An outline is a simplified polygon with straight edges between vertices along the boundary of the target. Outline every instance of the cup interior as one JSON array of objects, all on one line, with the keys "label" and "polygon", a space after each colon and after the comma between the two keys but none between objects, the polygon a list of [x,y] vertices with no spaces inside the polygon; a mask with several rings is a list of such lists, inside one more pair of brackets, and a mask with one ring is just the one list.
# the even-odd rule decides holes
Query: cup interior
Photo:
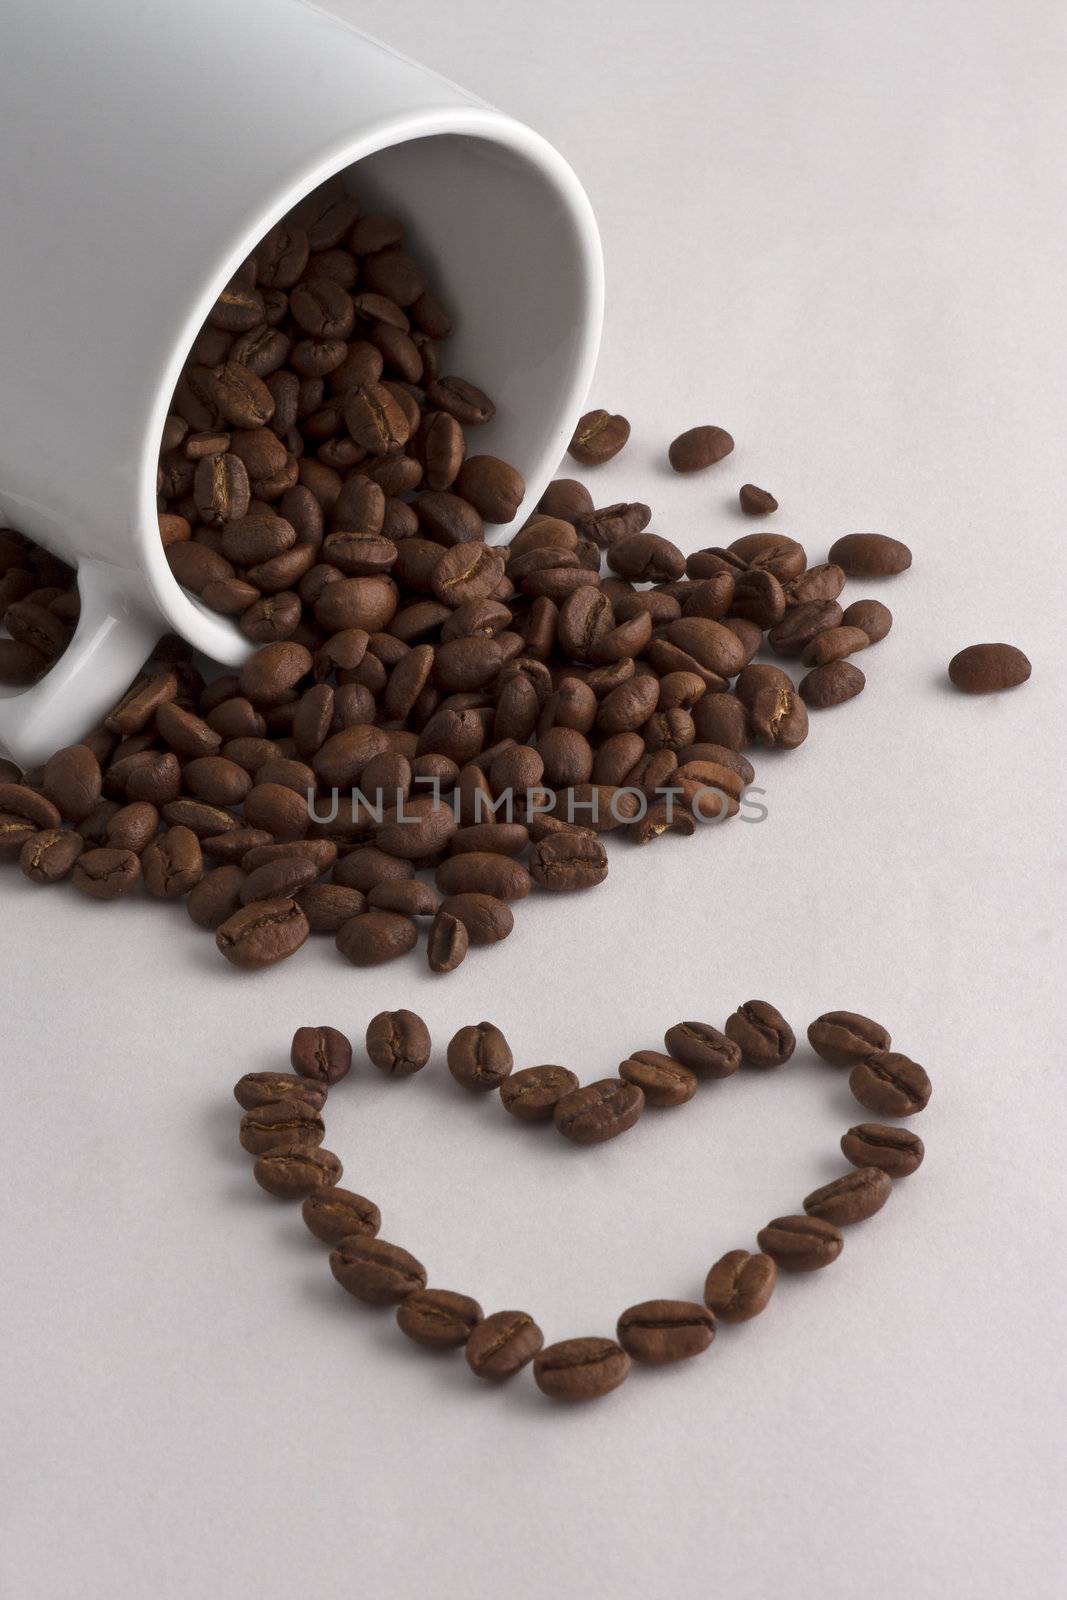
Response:
[{"label": "cup interior", "polygon": [[[433,289],[447,306],[455,326],[442,348],[442,374],[463,375],[493,397],[497,410],[490,424],[468,430],[468,451],[498,455],[517,466],[527,484],[526,498],[511,526],[486,529],[489,540],[507,538],[527,517],[562,458],[586,393],[595,359],[602,317],[602,277],[598,238],[588,202],[569,168],[546,143],[520,125],[500,117],[492,135],[445,131],[394,138],[373,151],[333,169],[368,210],[387,212],[402,219],[413,255],[427,266]],[[177,631],[197,648],[228,665],[240,664],[252,648],[233,622],[211,611],[177,585],[166,562],[155,525],[155,454],[145,464],[145,565],[157,602]],[[190,325],[190,335],[157,408],[155,453],[174,379],[209,306],[240,260],[279,217],[332,173],[322,170],[262,219],[257,231],[211,285]]]}]

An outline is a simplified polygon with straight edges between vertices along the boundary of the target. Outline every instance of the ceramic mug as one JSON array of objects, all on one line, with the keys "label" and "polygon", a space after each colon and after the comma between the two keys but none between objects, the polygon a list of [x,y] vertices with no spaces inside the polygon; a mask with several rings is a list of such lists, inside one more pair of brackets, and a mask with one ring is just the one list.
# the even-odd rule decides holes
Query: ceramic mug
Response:
[{"label": "ceramic mug", "polygon": [[253,648],[231,621],[209,611],[173,580],[158,536],[155,481],[159,443],[171,393],[190,346],[217,294],[253,246],[302,196],[336,173],[371,207],[398,215],[457,323],[447,346],[447,370],[468,375],[495,398],[497,416],[479,432],[478,448],[505,457],[523,473],[528,493],[515,525],[527,516],[562,457],[591,378],[602,320],[603,280],[599,239],[589,202],[571,168],[541,136],[305,0],[5,0],[0,47],[0,305],[5,326],[0,377],[0,524],[11,525],[77,567],[82,613],[73,641],[54,667],[34,686],[0,698],[0,743],[26,767],[86,733],[123,691],[159,634],[170,628],[217,662],[236,668]]}]

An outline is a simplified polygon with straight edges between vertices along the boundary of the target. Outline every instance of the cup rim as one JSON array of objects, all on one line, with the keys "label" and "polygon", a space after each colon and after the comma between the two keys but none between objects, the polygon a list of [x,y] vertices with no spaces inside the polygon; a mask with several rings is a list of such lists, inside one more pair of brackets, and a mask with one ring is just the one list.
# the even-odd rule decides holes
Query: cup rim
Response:
[{"label": "cup rim", "polygon": [[[188,354],[218,294],[262,237],[306,195],[355,163],[385,149],[425,137],[459,135],[485,140],[524,159],[555,188],[572,221],[580,253],[586,305],[570,379],[560,392],[559,416],[564,420],[529,474],[532,481],[553,472],[568,444],[567,420],[577,415],[589,389],[599,347],[604,301],[604,276],[601,243],[591,204],[574,170],[553,145],[527,125],[489,107],[467,107],[435,108],[382,119],[304,166],[266,200],[231,250],[207,273],[193,297],[156,384],[155,397],[145,420],[138,467],[137,534],[145,576],[153,599],[166,621],[192,646],[223,665],[240,666],[256,648],[229,618],[211,612],[179,585],[171,571],[159,536],[156,481],[160,440],[175,385]],[[493,540],[505,539],[527,513],[511,524],[493,531]]]}]

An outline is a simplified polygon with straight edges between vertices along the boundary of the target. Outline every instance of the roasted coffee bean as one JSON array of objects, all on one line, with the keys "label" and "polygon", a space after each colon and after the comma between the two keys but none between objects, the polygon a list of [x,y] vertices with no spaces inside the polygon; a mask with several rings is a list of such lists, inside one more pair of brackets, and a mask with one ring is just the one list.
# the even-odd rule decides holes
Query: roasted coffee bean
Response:
[{"label": "roasted coffee bean", "polygon": [[799,684],[799,693],[806,704],[813,709],[826,709],[843,703],[859,694],[865,686],[866,679],[862,671],[851,662],[844,660],[834,660],[808,672]]},{"label": "roasted coffee bean", "polygon": [[888,634],[892,625],[892,615],[889,609],[878,600],[863,600],[854,602],[845,609],[842,618],[843,623],[847,626],[860,628],[866,635],[871,644],[878,642]]},{"label": "roasted coffee bean", "polygon": [[441,898],[433,887],[417,879],[387,880],[375,886],[367,895],[367,904],[371,909],[393,911],[410,917],[435,916],[441,908]]},{"label": "roasted coffee bean", "polygon": [[572,1142],[581,1145],[591,1145],[609,1140],[625,1132],[635,1124],[644,1109],[645,1097],[641,1089],[635,1084],[608,1078],[575,1089],[557,1102],[553,1116],[556,1128]]},{"label": "roasted coffee bean", "polygon": [[731,612],[739,618],[751,621],[762,630],[772,628],[781,621],[786,611],[786,597],[782,585],[772,571],[756,567],[737,576],[730,606]]},{"label": "roasted coffee bean", "polygon": [[704,1301],[717,1319],[727,1323],[739,1323],[749,1320],[759,1314],[769,1302],[777,1280],[777,1265],[772,1256],[765,1254],[751,1254],[744,1250],[734,1250],[721,1257],[708,1272],[704,1288]]},{"label": "roasted coffee bean", "polygon": [[705,1306],[678,1300],[652,1300],[631,1306],[618,1319],[617,1334],[619,1344],[630,1357],[647,1365],[664,1365],[697,1355],[709,1348],[715,1336],[715,1318]]},{"label": "roasted coffee bean", "polygon": [[301,1200],[318,1191],[335,1187],[342,1176],[342,1163],[335,1153],[320,1149],[277,1151],[257,1157],[253,1169],[253,1175],[260,1186],[275,1197],[288,1200]]},{"label": "roasted coffee bean", "polygon": [[313,861],[296,856],[269,861],[249,872],[241,891],[241,903],[246,904],[259,900],[295,897],[301,889],[316,881],[320,874],[320,869]]},{"label": "roasted coffee bean", "polygon": [[64,820],[78,824],[92,812],[101,798],[102,778],[100,764],[95,755],[85,744],[68,747],[57,752],[45,764],[41,785],[42,793],[54,805]]},{"label": "roasted coffee bean", "polygon": [[368,1304],[382,1306],[399,1304],[408,1294],[426,1287],[426,1271],[420,1262],[401,1247],[373,1236],[354,1234],[342,1239],[331,1252],[330,1264],[334,1277],[352,1295]]},{"label": "roasted coffee bean", "polygon": [[296,952],[307,939],[310,929],[303,911],[290,898],[246,904],[219,926],[216,932],[216,944],[228,961],[239,967],[254,968],[272,965]]},{"label": "roasted coffee bean", "polygon": [[511,1073],[500,1085],[501,1100],[506,1110],[521,1121],[551,1121],[556,1105],[564,1096],[579,1087],[577,1075],[568,1069],[557,1065],[540,1065]]},{"label": "roasted coffee bean", "polygon": [[356,1193],[342,1188],[333,1187],[317,1190],[305,1200],[302,1209],[304,1223],[312,1234],[324,1243],[338,1246],[344,1239],[360,1236],[374,1237],[378,1234],[381,1223],[380,1209],[371,1201]]},{"label": "roasted coffee bean", "polygon": [[791,688],[767,687],[757,690],[747,704],[747,728],[757,743],[770,747],[797,748],[807,736],[808,726],[807,712],[803,699]]},{"label": "roasted coffee bean", "polygon": [[669,583],[682,577],[685,571],[685,558],[677,546],[668,540],[650,532],[641,532],[617,539],[608,548],[608,566],[615,572],[633,582]]},{"label": "roasted coffee bean", "polygon": [[463,379],[455,376],[446,376],[432,381],[427,390],[427,398],[432,405],[452,416],[464,426],[475,426],[489,422],[495,413],[495,405],[480,389]]},{"label": "roasted coffee bean", "polygon": [[203,859],[199,839],[189,827],[177,826],[170,828],[149,842],[142,853],[141,861],[145,887],[154,897],[169,899],[180,898],[196,885],[203,875]]},{"label": "roasted coffee bean", "polygon": [[757,1238],[761,1251],[773,1258],[779,1268],[792,1272],[810,1271],[826,1266],[837,1259],[843,1247],[842,1235],[836,1226],[819,1218],[802,1215],[779,1217],[759,1231]]},{"label": "roasted coffee bean", "polygon": [[275,1101],[246,1112],[241,1121],[239,1138],[243,1149],[256,1156],[273,1152],[311,1149],[320,1145],[325,1135],[325,1125],[321,1117],[311,1110],[306,1100],[297,1099],[290,1101]]},{"label": "roasted coffee bean", "polygon": [[640,1088],[648,1105],[659,1107],[675,1106],[688,1102],[696,1092],[698,1081],[694,1072],[671,1057],[655,1051],[637,1051],[622,1062],[618,1070],[621,1079]]},{"label": "roasted coffee bean", "polygon": [[252,1110],[282,1101],[297,1100],[309,1107],[312,1112],[320,1111],[326,1102],[327,1089],[324,1084],[313,1083],[289,1073],[265,1071],[245,1074],[234,1087],[234,1097],[243,1109]]},{"label": "roasted coffee bean", "polygon": [[689,429],[676,437],[670,446],[668,454],[671,465],[676,472],[689,472],[703,469],[719,461],[733,451],[735,441],[724,429],[714,426],[704,425]]},{"label": "roasted coffee bean", "polygon": [[0,811],[0,855],[10,859],[18,858],[25,844],[34,838],[38,831],[34,823],[29,819]]},{"label": "roasted coffee bean", "polygon": [[366,1048],[370,1061],[383,1072],[391,1076],[409,1076],[421,1070],[430,1059],[431,1043],[429,1031],[421,1018],[410,1010],[378,1013],[368,1025],[366,1033]]},{"label": "roasted coffee bean", "polygon": [[785,536],[772,533],[752,533],[743,535],[733,541],[728,549],[732,555],[741,559],[748,570],[760,570],[769,572],[783,584],[798,577],[806,569],[806,553],[798,542]]},{"label": "roasted coffee bean", "polygon": [[0,683],[16,687],[26,686],[36,681],[48,667],[48,656],[30,644],[13,639],[0,638]]},{"label": "roasted coffee bean", "polygon": [[514,915],[505,901],[484,893],[458,893],[447,896],[441,903],[438,910],[460,921],[465,926],[471,946],[491,945],[507,937],[514,928]]},{"label": "roasted coffee bean", "polygon": [[699,1022],[682,1022],[668,1029],[664,1041],[671,1056],[700,1077],[723,1078],[737,1071],[741,1064],[742,1052],[738,1042],[708,1024]]},{"label": "roasted coffee bean", "polygon": [[841,567],[849,577],[878,577],[898,574],[910,567],[912,559],[911,551],[901,542],[882,534],[856,533],[839,538],[830,548],[829,561]]},{"label": "roasted coffee bean", "polygon": [[604,410],[600,409],[588,412],[580,418],[568,448],[568,453],[576,460],[585,465],[596,465],[610,460],[622,450],[630,436],[630,423],[624,416],[611,414]]},{"label": "roasted coffee bean", "polygon": [[190,918],[199,926],[214,932],[237,911],[241,904],[241,890],[247,876],[241,867],[235,864],[224,864],[205,874],[190,892],[186,905]]},{"label": "roasted coffee bean", "polygon": [[432,572],[431,581],[433,592],[437,599],[453,607],[485,598],[492,594],[503,578],[505,570],[503,558],[499,552],[474,539],[453,546],[443,552]]},{"label": "roasted coffee bean", "polygon": [[19,856],[20,869],[31,882],[46,884],[60,881],[69,875],[84,848],[84,841],[79,833],[58,829],[49,829],[35,833],[23,844]]},{"label": "roasted coffee bean", "polygon": [[516,901],[528,895],[532,887],[531,872],[536,877],[536,850],[529,873],[524,866],[508,857],[491,852],[467,852],[449,857],[436,868],[435,877],[437,887],[449,898],[459,895],[487,895],[506,902]]},{"label": "roasted coffee bean", "polygon": [[307,918],[311,933],[337,933],[343,925],[366,910],[366,899],[360,891],[335,883],[318,882],[300,891],[295,899]]},{"label": "roasted coffee bean", "polygon": [[844,615],[836,601],[825,601],[813,601],[795,605],[768,631],[768,643],[775,652],[783,656],[796,656],[802,654],[815,638],[827,630],[838,629]]},{"label": "roasted coffee bean", "polygon": [[526,1312],[506,1310],[493,1313],[481,1320],[468,1336],[465,1352],[468,1364],[475,1375],[489,1381],[504,1381],[516,1375],[536,1356],[543,1346],[543,1333]]},{"label": "roasted coffee bean", "polygon": [[524,480],[514,467],[492,455],[475,455],[467,458],[459,472],[455,485],[458,495],[469,502],[486,522],[500,524],[512,522],[525,493]]},{"label": "roasted coffee bean", "polygon": [[0,783],[0,812],[24,818],[38,829],[59,829],[62,819],[59,809],[44,795],[26,785],[12,782]]},{"label": "roasted coffee bean", "polygon": [[455,970],[466,957],[470,942],[468,933],[464,923],[447,911],[439,911],[435,917],[428,934],[427,945],[428,964],[431,971],[437,973],[446,973]]},{"label": "roasted coffee bean", "polygon": [[851,1066],[871,1055],[888,1051],[891,1045],[891,1035],[882,1025],[862,1015],[845,1011],[836,1011],[823,1014],[808,1026],[807,1037],[810,1045],[823,1060],[834,1066]]},{"label": "roasted coffee bean", "polygon": [[848,1174],[817,1189],[807,1196],[803,1202],[805,1213],[840,1226],[864,1220],[880,1210],[888,1199],[892,1186],[890,1177],[881,1169],[875,1166],[867,1166]]},{"label": "roasted coffee bean", "polygon": [[953,685],[962,692],[970,694],[983,694],[1016,687],[1027,681],[1031,674],[1031,664],[1025,655],[1015,647],[1007,644],[976,644],[958,652],[949,663],[948,674]]},{"label": "roasted coffee bean", "polygon": [[744,1064],[751,1067],[768,1068],[782,1065],[792,1057],[796,1043],[793,1031],[777,1009],[765,1001],[753,1000],[744,1003],[726,1022],[725,1034],[740,1047]]},{"label": "roasted coffee bean", "polygon": [[406,1296],[397,1311],[397,1327],[415,1342],[435,1350],[450,1350],[463,1348],[471,1334],[483,1319],[482,1307],[473,1298],[452,1291],[436,1289],[417,1289]]},{"label": "roasted coffee bean", "polygon": [[924,1069],[905,1055],[890,1051],[880,1051],[868,1056],[853,1067],[849,1079],[849,1088],[856,1099],[868,1109],[882,1115],[902,1117],[916,1114],[925,1108],[932,1091],[930,1080]]},{"label": "roasted coffee bean", "polygon": [[608,872],[607,854],[598,838],[579,828],[551,834],[539,841],[532,853],[529,868],[530,876],[544,889],[558,893],[591,888],[603,882]]},{"label": "roasted coffee bean", "polygon": [[346,1036],[337,1029],[327,1026],[305,1027],[296,1030],[291,1043],[290,1059],[293,1070],[303,1078],[331,1085],[341,1080],[349,1072],[352,1062],[352,1047]]},{"label": "roasted coffee bean", "polygon": [[744,484],[739,491],[740,509],[748,515],[766,515],[774,512],[778,507],[778,503],[774,496],[767,491],[751,484]]},{"label": "roasted coffee bean", "polygon": [[452,1076],[465,1088],[478,1091],[487,1091],[498,1088],[511,1072],[513,1064],[512,1052],[502,1032],[494,1024],[484,1021],[477,1024],[463,1027],[450,1040],[447,1050],[447,1065]]},{"label": "roasted coffee bean", "polygon": [[807,569],[784,583],[788,607],[829,602],[837,599],[845,583],[845,574],[842,568],[832,563],[824,563]]},{"label": "roasted coffee bean", "polygon": [[351,964],[361,967],[377,965],[397,958],[413,949],[419,940],[416,923],[408,917],[387,911],[371,910],[351,919],[338,930],[335,941],[337,949]]},{"label": "roasted coffee bean", "polygon": [[852,1127],[841,1138],[842,1153],[854,1166],[879,1168],[894,1180],[915,1172],[925,1156],[923,1141],[910,1130],[877,1124],[867,1123]]},{"label": "roasted coffee bean", "polygon": [[140,858],[130,850],[103,847],[84,851],[75,863],[70,878],[75,887],[90,898],[105,901],[121,898],[137,885],[141,876]]},{"label": "roasted coffee bean", "polygon": [[565,1340],[544,1348],[534,1359],[534,1378],[539,1389],[551,1398],[567,1401],[581,1401],[599,1398],[616,1389],[625,1380],[630,1368],[630,1356],[615,1340],[599,1337],[581,1337]]},{"label": "roasted coffee bean", "polygon": [[809,667],[821,667],[840,660],[853,653],[867,648],[870,642],[867,635],[859,628],[841,625],[818,632],[809,642],[802,652],[802,663]]}]

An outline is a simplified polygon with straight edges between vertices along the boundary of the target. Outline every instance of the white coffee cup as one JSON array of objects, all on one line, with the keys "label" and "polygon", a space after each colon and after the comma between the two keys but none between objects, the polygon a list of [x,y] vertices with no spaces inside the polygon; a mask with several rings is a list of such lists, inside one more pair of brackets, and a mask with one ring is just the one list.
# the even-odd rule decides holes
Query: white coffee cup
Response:
[{"label": "white coffee cup", "polygon": [[159,442],[170,396],[191,343],[220,289],[262,235],[304,195],[336,172],[370,205],[400,216],[457,323],[447,346],[447,370],[469,376],[495,398],[497,416],[478,433],[478,450],[502,455],[522,471],[528,492],[516,523],[526,517],[562,457],[591,378],[602,320],[603,278],[599,239],[589,202],[571,168],[542,137],[306,0],[5,0],[0,28],[0,301],[4,326],[0,371],[0,519],[77,566],[83,612],[72,642],[55,666],[35,686],[0,698],[0,743],[25,766],[87,732],[123,690],[159,633],[172,629],[216,661],[237,667],[252,648],[231,621],[208,611],[172,578],[158,535],[155,486]]}]

